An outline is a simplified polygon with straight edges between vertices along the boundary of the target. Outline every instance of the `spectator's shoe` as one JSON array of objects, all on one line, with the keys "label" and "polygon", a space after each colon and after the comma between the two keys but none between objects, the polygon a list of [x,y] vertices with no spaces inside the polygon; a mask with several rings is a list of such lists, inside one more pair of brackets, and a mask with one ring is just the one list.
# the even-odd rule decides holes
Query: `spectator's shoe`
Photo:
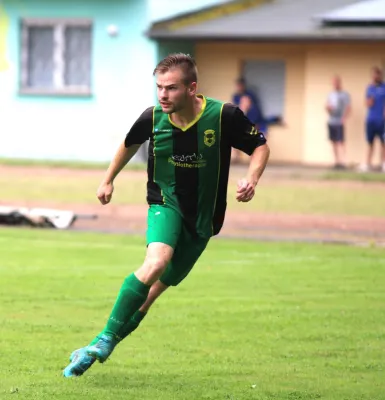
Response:
[{"label": "spectator's shoe", "polygon": [[96,359],[93,357],[87,354],[87,347],[84,347],[77,350],[73,351],[70,357],[70,364],[64,369],[63,374],[65,378],[80,376],[92,366]]},{"label": "spectator's shoe", "polygon": [[335,170],[345,170],[346,168],[344,164],[337,163],[334,167]]},{"label": "spectator's shoe", "polygon": [[97,359],[98,361],[102,363],[106,361],[113,351],[118,342],[118,341],[110,336],[102,334],[96,338],[100,339],[95,344],[90,346],[86,349],[88,355],[92,357]]},{"label": "spectator's shoe", "polygon": [[362,164],[358,167],[358,171],[363,173],[368,172],[370,171],[368,170],[370,170],[368,165],[366,164]]}]

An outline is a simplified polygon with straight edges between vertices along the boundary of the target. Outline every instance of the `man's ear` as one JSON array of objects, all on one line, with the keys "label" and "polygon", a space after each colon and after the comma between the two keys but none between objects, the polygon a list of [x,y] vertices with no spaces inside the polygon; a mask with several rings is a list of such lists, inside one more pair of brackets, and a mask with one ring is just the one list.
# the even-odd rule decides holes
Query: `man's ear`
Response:
[{"label": "man's ear", "polygon": [[192,82],[189,86],[188,89],[189,93],[191,96],[195,96],[197,92],[197,84],[196,82]]}]

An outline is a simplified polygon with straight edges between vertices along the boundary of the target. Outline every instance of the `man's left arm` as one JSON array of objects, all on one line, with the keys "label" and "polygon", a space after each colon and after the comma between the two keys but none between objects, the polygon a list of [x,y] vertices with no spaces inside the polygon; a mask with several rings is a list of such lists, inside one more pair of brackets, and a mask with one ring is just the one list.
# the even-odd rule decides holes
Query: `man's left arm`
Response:
[{"label": "man's left arm", "polygon": [[253,152],[251,156],[247,174],[245,178],[241,179],[238,183],[236,198],[238,202],[247,202],[251,200],[254,196],[256,187],[266,167],[269,158],[270,152],[269,146],[265,142],[265,144],[256,148]]},{"label": "man's left arm", "polygon": [[251,156],[248,171],[245,177],[239,181],[236,195],[236,199],[241,202],[249,202],[253,197],[255,192],[255,188],[266,167],[269,157],[270,151],[263,133],[257,131],[255,127],[239,108],[228,104],[226,104],[223,111],[230,118],[229,128],[230,142],[231,146],[246,153]]},{"label": "man's left arm", "polygon": [[351,112],[351,99],[349,94],[347,93],[346,92],[345,99],[345,103],[344,112],[342,118],[342,122],[344,125]]}]

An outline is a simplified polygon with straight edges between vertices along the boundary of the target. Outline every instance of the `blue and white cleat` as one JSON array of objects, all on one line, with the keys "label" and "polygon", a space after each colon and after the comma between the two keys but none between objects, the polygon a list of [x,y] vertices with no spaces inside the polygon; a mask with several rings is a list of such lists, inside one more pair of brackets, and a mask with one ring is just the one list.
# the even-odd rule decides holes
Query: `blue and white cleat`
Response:
[{"label": "blue and white cleat", "polygon": [[89,369],[96,360],[95,358],[87,354],[87,347],[84,347],[77,350],[73,351],[70,357],[70,364],[64,369],[63,374],[65,378],[80,376]]},{"label": "blue and white cleat", "polygon": [[104,334],[97,337],[99,340],[93,345],[86,347],[86,351],[89,356],[95,358],[102,363],[106,361],[113,351],[118,342],[110,336]]}]

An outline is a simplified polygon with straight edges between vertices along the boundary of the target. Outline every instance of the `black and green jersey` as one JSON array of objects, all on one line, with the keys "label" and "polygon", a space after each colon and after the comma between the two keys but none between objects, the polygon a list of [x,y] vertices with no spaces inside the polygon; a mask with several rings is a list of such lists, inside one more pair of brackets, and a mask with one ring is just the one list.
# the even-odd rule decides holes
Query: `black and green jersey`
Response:
[{"label": "black and green jersey", "polygon": [[125,142],[126,147],[135,144],[141,144],[149,139],[148,166],[147,200],[149,204],[165,204],[178,210],[183,216],[187,229],[201,237],[209,237],[218,234],[224,222],[231,152],[231,146],[251,155],[257,146],[266,144],[265,136],[256,130],[252,123],[248,120],[240,109],[234,105],[209,98],[203,97],[203,104],[201,113],[187,126],[182,128],[173,123],[168,114],[163,113],[160,106],[147,108],[134,124],[126,137]]}]

